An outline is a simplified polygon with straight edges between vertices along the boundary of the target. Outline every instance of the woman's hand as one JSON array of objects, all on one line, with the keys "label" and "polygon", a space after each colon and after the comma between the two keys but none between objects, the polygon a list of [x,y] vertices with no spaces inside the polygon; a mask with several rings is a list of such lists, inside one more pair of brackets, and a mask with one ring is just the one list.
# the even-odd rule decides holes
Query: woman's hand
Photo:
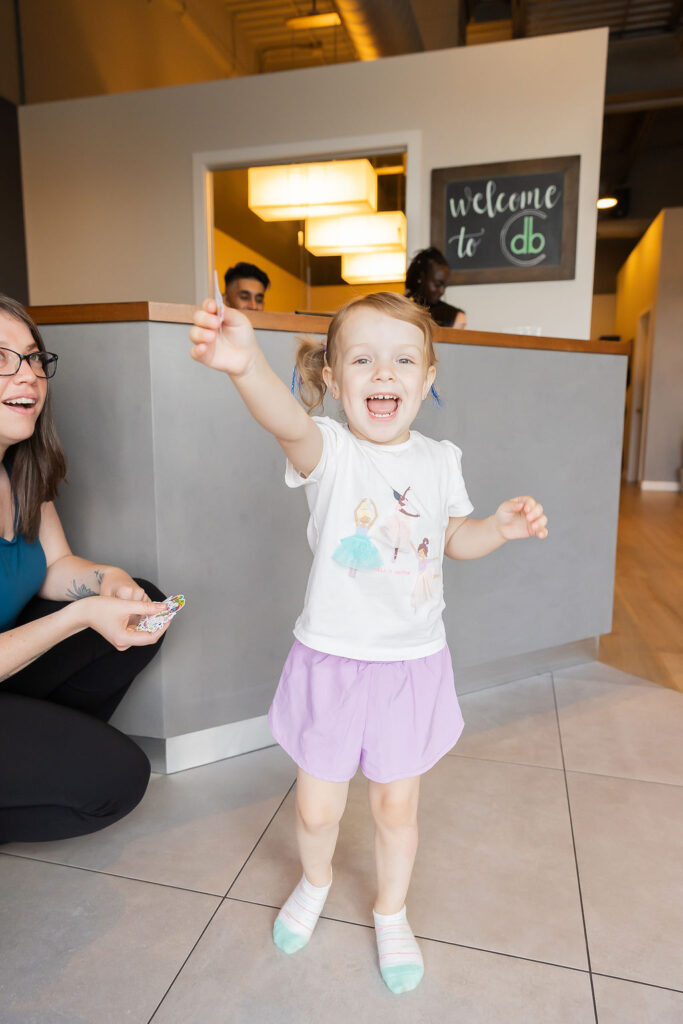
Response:
[{"label": "woman's hand", "polygon": [[494,515],[496,525],[501,535],[505,540],[520,539],[531,537],[542,539],[548,537],[547,520],[542,507],[533,497],[527,495],[514,498],[506,501],[501,504]]},{"label": "woman's hand", "polygon": [[244,314],[230,307],[224,307],[222,326],[216,311],[216,302],[212,299],[207,299],[201,308],[196,310],[194,316],[194,325],[190,331],[190,338],[193,343],[190,353],[193,359],[210,367],[227,373],[233,377],[242,377],[249,373],[255,363],[259,350],[251,323]]},{"label": "woman's hand", "polygon": [[101,576],[100,585],[100,597],[114,597],[125,600],[134,601],[150,600],[144,591],[128,573],[118,567],[111,567],[104,570]]},{"label": "woman's hand", "polygon": [[119,651],[123,651],[132,646],[141,646],[156,643],[167,629],[170,622],[156,632],[152,633],[142,631],[138,632],[134,628],[142,618],[164,610],[165,605],[147,600],[126,600],[120,597],[95,596],[83,599],[70,606],[82,626],[90,627],[100,634]]}]

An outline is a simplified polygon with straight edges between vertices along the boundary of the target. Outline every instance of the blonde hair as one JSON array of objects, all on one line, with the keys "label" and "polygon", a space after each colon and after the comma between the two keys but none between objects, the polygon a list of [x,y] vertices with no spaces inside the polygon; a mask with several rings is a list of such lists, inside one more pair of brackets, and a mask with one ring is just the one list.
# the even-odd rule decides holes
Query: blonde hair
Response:
[{"label": "blonde hair", "polygon": [[425,345],[424,351],[426,368],[435,366],[437,361],[433,337],[433,322],[427,310],[395,292],[379,292],[357,298],[341,307],[331,321],[326,339],[301,338],[296,356],[295,375],[298,379],[300,396],[309,412],[321,405],[327,390],[323,377],[323,366],[334,367],[337,355],[337,337],[350,312],[359,309],[372,309],[399,320],[414,324],[422,331]]}]

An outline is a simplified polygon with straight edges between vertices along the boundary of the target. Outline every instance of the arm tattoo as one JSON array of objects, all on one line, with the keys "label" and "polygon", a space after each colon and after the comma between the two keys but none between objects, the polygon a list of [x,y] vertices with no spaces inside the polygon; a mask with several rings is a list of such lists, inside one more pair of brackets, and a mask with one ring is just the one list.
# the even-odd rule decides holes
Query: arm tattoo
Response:
[{"label": "arm tattoo", "polygon": [[96,592],[89,588],[87,584],[83,583],[79,583],[74,579],[71,587],[67,588],[66,595],[69,600],[77,600],[92,596],[96,596]]},{"label": "arm tattoo", "polygon": [[[79,583],[74,579],[71,586],[67,588],[66,595],[67,599],[72,600],[77,600],[92,596],[98,596],[99,590],[94,590],[89,587],[87,583]],[[98,588],[102,581],[105,572],[95,568],[94,575]]]}]

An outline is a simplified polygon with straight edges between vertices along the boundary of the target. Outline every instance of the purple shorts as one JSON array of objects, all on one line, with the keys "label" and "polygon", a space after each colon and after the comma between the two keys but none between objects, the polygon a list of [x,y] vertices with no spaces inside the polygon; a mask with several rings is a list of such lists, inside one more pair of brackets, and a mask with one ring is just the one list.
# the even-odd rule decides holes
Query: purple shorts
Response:
[{"label": "purple shorts", "polygon": [[455,690],[450,654],[447,646],[434,655],[405,661],[369,662],[331,655],[314,650],[295,640],[287,659],[267,718],[274,737],[301,769],[318,779],[344,783],[354,777],[359,764],[365,777],[380,784],[416,776],[426,772],[457,742],[464,725]]}]

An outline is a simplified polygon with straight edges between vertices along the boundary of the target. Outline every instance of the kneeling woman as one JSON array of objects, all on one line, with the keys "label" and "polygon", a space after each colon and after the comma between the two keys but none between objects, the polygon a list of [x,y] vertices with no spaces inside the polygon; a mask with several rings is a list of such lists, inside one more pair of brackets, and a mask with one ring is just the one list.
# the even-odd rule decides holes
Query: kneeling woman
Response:
[{"label": "kneeling woman", "polygon": [[152,659],[161,633],[136,632],[132,627],[139,617],[157,610],[163,595],[149,583],[134,580],[122,569],[87,561],[71,553],[52,501],[67,469],[50,412],[48,378],[54,375],[57,357],[46,351],[38,329],[18,302],[0,297],[0,843],[59,839],[93,832],[123,817],[140,801],[148,783],[150,767],[146,756],[130,739],[106,724],[137,674]]}]

